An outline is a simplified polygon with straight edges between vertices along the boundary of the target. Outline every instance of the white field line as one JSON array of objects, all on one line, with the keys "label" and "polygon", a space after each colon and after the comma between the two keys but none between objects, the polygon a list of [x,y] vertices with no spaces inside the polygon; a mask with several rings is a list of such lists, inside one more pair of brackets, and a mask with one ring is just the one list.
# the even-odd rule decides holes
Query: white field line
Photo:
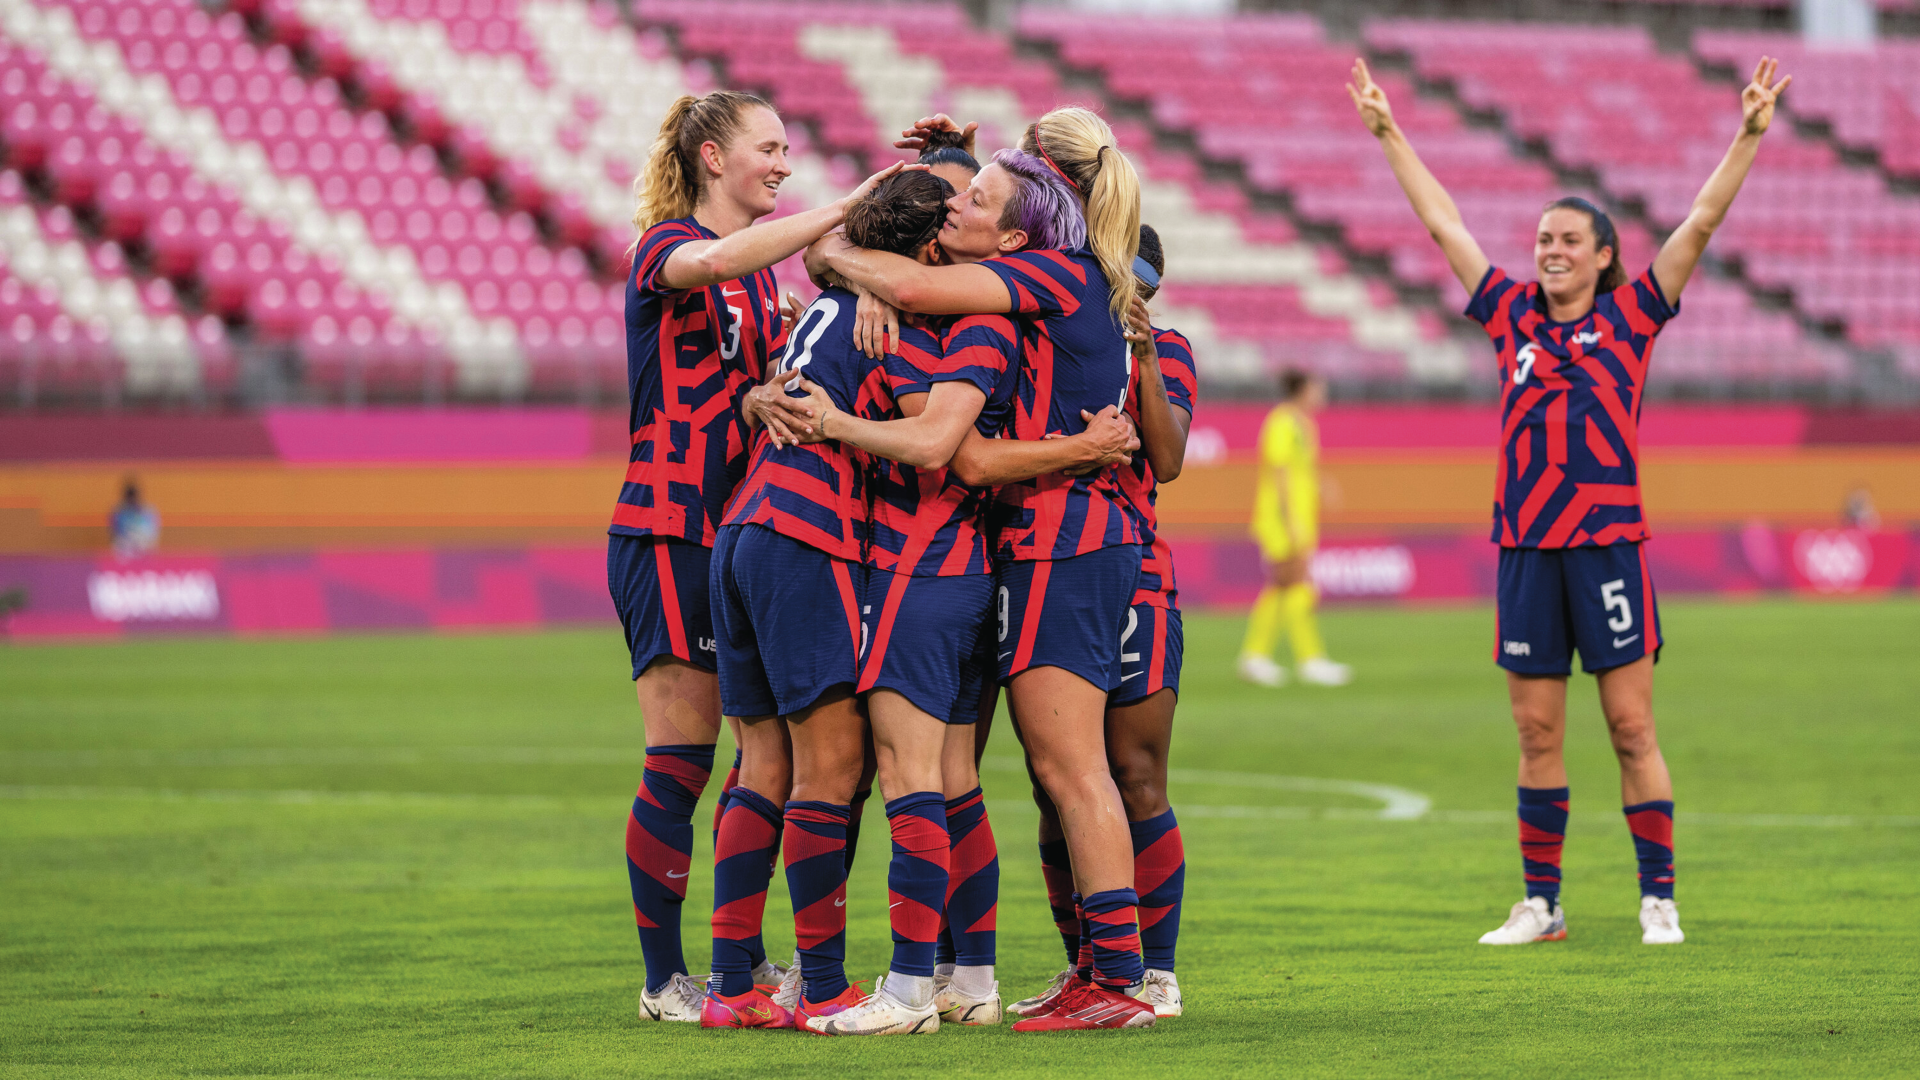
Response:
[{"label": "white field line", "polygon": [[[573,766],[595,764],[642,764],[645,756],[642,748],[494,747],[358,747],[354,748],[248,748],[193,750],[16,751],[0,753],[0,769],[132,767],[137,768],[242,768],[423,765],[430,764]],[[1433,810],[1428,796],[1402,788],[1356,781],[1208,770],[1172,769],[1169,781],[1182,785],[1249,788],[1347,795],[1379,801],[1381,808],[1223,805],[1181,803],[1179,815],[1189,819],[1418,821],[1447,824],[1508,824],[1514,820],[1511,810]],[[0,784],[0,800],[238,802],[295,805],[454,805],[557,809],[579,808],[599,798],[433,792],[351,791],[308,789],[200,789],[118,786]],[[1681,811],[1676,817],[1683,824],[1709,826],[1825,828],[1920,828],[1920,815],[1744,814]],[[998,772],[1025,772],[1019,758],[996,756],[983,759],[982,769]],[[1025,814],[1034,810],[1025,800],[994,800],[989,807],[996,814]]]}]

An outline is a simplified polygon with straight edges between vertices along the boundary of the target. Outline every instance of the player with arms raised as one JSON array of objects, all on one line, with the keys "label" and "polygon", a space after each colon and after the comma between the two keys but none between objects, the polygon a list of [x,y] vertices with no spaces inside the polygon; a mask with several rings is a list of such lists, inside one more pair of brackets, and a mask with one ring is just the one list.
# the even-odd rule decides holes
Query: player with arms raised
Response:
[{"label": "player with arms raised", "polygon": [[1679,309],[1681,294],[1750,170],[1788,76],[1776,82],[1777,61],[1763,57],[1742,94],[1743,118],[1733,143],[1649,268],[1629,281],[1611,220],[1584,199],[1564,198],[1547,205],[1535,241],[1536,283],[1522,285],[1489,263],[1450,196],[1417,157],[1363,61],[1356,61],[1349,92],[1415,210],[1472,296],[1466,314],[1485,327],[1499,355],[1503,417],[1493,538],[1500,546],[1495,660],[1507,670],[1512,711],[1520,736],[1519,827],[1527,896],[1482,944],[1515,944],[1564,938],[1567,926],[1557,898],[1569,794],[1563,756],[1567,683],[1573,649],[1595,677],[1621,772],[1623,807],[1638,853],[1643,943],[1683,942],[1673,897],[1672,788],[1654,732],[1651,678],[1663,637],[1642,543],[1647,537],[1638,484],[1637,427],[1654,338]]},{"label": "player with arms raised", "polygon": [[[626,295],[631,443],[630,461],[609,529],[608,586],[622,621],[645,727],[646,765],[627,825],[626,848],[632,898],[647,974],[638,1010],[642,1019],[698,1022],[705,988],[687,975],[679,927],[691,857],[691,814],[709,778],[721,714],[707,581],[710,551],[723,509],[746,468],[747,434],[739,398],[759,380],[785,337],[771,267],[841,223],[846,205],[872,188],[874,177],[845,200],[759,226],[753,223],[774,211],[778,188],[789,173],[784,125],[770,105],[750,94],[719,90],[702,98],[682,95],[667,112],[636,185],[638,237]],[[753,956],[756,978],[778,980],[782,972],[759,954]]]}]

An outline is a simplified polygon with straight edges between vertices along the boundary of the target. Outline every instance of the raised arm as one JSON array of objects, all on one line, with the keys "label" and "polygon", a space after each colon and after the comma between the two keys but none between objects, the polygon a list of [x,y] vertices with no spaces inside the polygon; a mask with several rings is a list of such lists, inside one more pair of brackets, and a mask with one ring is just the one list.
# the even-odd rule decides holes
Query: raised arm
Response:
[{"label": "raised arm", "polygon": [[865,289],[898,310],[927,314],[1003,313],[1011,310],[1013,302],[1008,289],[997,273],[979,264],[926,266],[904,256],[856,247],[840,235],[829,235],[819,240],[814,249],[827,266],[849,283]]},{"label": "raised arm", "polygon": [[1712,235],[1725,218],[1754,161],[1763,135],[1771,124],[1778,95],[1791,83],[1791,75],[1774,82],[1779,61],[1763,56],[1742,93],[1743,119],[1741,128],[1727,152],[1696,197],[1688,215],[1664,243],[1653,264],[1654,276],[1669,303],[1677,303]]},{"label": "raised arm", "polygon": [[1191,412],[1170,403],[1144,301],[1136,297],[1130,310],[1128,338],[1136,360],[1140,391],[1140,440],[1156,481],[1167,482],[1176,479],[1182,472],[1191,419]]},{"label": "raised arm", "polygon": [[1396,178],[1420,220],[1440,246],[1458,280],[1471,296],[1478,287],[1491,264],[1467,228],[1455,202],[1417,155],[1391,115],[1390,104],[1383,88],[1373,81],[1364,60],[1356,59],[1348,90],[1363,121],[1379,143]]},{"label": "raised arm", "polygon": [[676,247],[660,271],[660,280],[670,289],[699,288],[731,280],[774,265],[805,248],[827,232],[840,226],[847,206],[868,194],[879,182],[909,166],[899,162],[870,177],[846,197],[824,206],[751,226],[719,239],[690,241]]}]

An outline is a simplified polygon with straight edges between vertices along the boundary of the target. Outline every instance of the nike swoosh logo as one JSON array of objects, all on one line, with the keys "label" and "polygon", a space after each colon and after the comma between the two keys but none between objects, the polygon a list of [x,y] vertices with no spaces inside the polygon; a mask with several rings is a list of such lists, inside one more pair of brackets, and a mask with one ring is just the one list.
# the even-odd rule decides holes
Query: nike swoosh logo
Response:
[{"label": "nike swoosh logo", "polygon": [[891,909],[898,906],[905,901],[895,902],[890,904],[888,908]]},{"label": "nike swoosh logo", "polygon": [[657,1021],[661,1021],[661,1013],[646,1003],[644,997],[641,1002],[642,1007],[653,1020]]},{"label": "nike swoosh logo", "polygon": [[834,906],[839,907],[843,907],[847,901],[843,898],[835,900]]},{"label": "nike swoosh logo", "polygon": [[1134,677],[1138,677],[1140,675],[1145,673],[1143,672],[1137,672],[1127,675],[1123,675],[1122,680],[1123,682]]},{"label": "nike swoosh logo", "polygon": [[1613,647],[1617,649],[1625,647],[1640,638],[1641,634],[1636,634],[1623,639],[1616,637],[1613,641]]},{"label": "nike swoosh logo", "polygon": [[730,297],[736,297],[746,295],[743,290],[730,290],[723,287],[722,290],[723,296]]},{"label": "nike swoosh logo", "polygon": [[1012,651],[1008,651],[999,653],[997,659],[1005,659],[1012,655]]},{"label": "nike swoosh logo", "polygon": [[670,871],[666,874],[670,879],[675,878],[684,878],[689,876],[689,872],[674,873]]}]

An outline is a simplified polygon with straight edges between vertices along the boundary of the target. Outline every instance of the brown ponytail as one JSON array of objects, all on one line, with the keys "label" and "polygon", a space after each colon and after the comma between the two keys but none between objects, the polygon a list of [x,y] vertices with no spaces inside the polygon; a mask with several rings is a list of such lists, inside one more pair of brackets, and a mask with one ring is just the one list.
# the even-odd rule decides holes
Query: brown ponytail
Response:
[{"label": "brown ponytail", "polygon": [[632,183],[637,207],[632,220],[638,235],[659,222],[691,216],[697,208],[706,177],[700,154],[701,145],[711,141],[725,149],[739,132],[744,114],[750,107],[773,108],[757,95],[734,91],[716,91],[700,98],[682,94],[667,110],[643,167]]},{"label": "brown ponytail", "polygon": [[1043,158],[1084,200],[1089,244],[1111,288],[1110,309],[1116,322],[1124,323],[1127,310],[1136,288],[1132,267],[1139,243],[1140,211],[1140,182],[1133,165],[1119,150],[1110,126],[1092,110],[1071,106],[1054,109],[1028,128],[1020,149]]}]

